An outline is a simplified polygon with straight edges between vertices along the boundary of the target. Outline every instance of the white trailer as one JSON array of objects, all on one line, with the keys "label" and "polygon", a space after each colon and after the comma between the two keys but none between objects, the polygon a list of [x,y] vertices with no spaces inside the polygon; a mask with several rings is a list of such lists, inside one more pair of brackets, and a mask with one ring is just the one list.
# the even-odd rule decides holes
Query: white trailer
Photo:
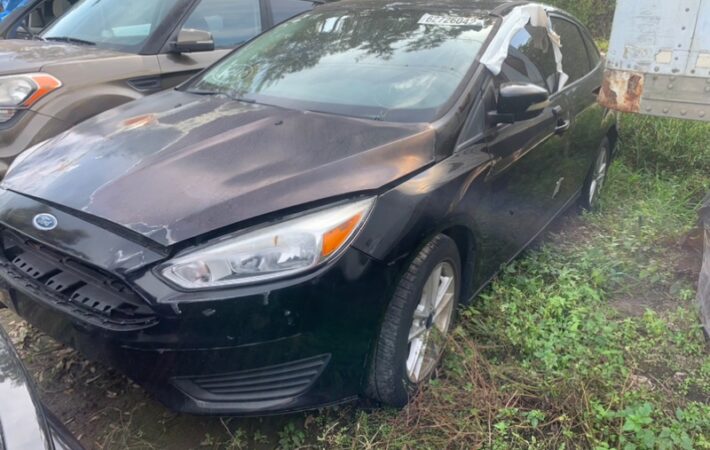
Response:
[{"label": "white trailer", "polygon": [[611,109],[657,116],[710,121],[710,0],[618,0],[608,55],[606,80],[600,95],[600,102]]},{"label": "white trailer", "polygon": [[[602,105],[618,111],[664,117],[710,121],[710,0],[618,0],[607,59],[607,69],[599,100]],[[698,297],[700,311],[706,334],[710,337],[710,195],[700,215],[705,231],[705,251],[699,284]]]}]

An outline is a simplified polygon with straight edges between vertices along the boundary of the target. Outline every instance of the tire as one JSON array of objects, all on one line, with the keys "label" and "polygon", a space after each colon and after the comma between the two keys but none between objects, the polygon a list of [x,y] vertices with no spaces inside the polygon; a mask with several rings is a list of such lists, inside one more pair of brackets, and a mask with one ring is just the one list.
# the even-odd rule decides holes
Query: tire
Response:
[{"label": "tire", "polygon": [[[452,328],[460,296],[461,280],[461,264],[458,249],[453,240],[444,235],[438,235],[421,250],[400,279],[395,292],[385,314],[369,373],[367,393],[373,399],[387,406],[400,407],[404,406],[421,385],[431,378],[442,356],[446,337]],[[438,316],[425,310],[425,298],[439,297],[442,293],[446,293],[439,304],[441,312]],[[425,286],[431,294],[434,285],[426,283],[437,278],[433,271],[439,270],[437,296],[425,295]],[[429,352],[416,352],[416,349],[429,348]],[[410,342],[410,335],[422,334]],[[424,355],[418,365],[417,355]],[[448,281],[449,275],[453,275],[453,280]],[[452,291],[454,297],[447,300]],[[442,318],[448,314],[448,322]],[[441,328],[447,328],[442,334]],[[428,347],[423,342],[429,342]]]},{"label": "tire", "polygon": [[591,167],[583,188],[580,200],[580,203],[583,208],[590,211],[597,209],[600,196],[601,196],[611,162],[611,146],[608,137],[605,137],[601,143]]}]

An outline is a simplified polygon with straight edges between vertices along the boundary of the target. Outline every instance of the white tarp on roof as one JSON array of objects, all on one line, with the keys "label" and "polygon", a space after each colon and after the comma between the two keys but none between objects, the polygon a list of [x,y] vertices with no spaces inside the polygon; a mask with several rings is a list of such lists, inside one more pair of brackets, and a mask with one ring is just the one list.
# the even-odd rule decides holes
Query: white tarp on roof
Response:
[{"label": "white tarp on roof", "polygon": [[503,63],[507,57],[509,48],[513,39],[517,33],[525,28],[529,22],[534,27],[542,27],[547,29],[548,35],[553,44],[556,63],[559,76],[559,90],[564,87],[569,78],[563,70],[560,36],[553,30],[551,21],[544,7],[536,3],[515,7],[505,18],[500,29],[481,58],[481,62],[495,75],[500,74]]}]

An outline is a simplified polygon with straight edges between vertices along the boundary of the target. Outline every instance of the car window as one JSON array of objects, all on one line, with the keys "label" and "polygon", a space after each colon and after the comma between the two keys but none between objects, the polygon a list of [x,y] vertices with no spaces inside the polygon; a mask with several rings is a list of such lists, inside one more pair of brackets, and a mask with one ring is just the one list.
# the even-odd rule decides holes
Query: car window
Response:
[{"label": "car window", "polygon": [[33,34],[38,34],[51,23],[70,9],[73,3],[77,1],[71,2],[68,0],[46,0],[33,8],[29,15],[29,25]]},{"label": "car window", "polygon": [[81,42],[107,48],[131,52],[138,51],[157,27],[161,24],[166,16],[179,0],[83,0],[49,27],[41,36],[47,40],[63,40],[77,43]]},{"label": "car window", "polygon": [[395,121],[427,121],[433,119],[454,95],[468,74],[493,27],[496,19],[464,12],[462,16],[435,16],[416,9],[381,8],[374,3],[366,3],[354,14],[350,9],[322,8],[283,23],[245,46],[198,77],[187,89],[226,95],[259,103],[330,113]]},{"label": "car window", "polygon": [[292,17],[308,10],[313,6],[311,2],[303,0],[270,0],[271,9],[272,11],[274,24],[278,24]]},{"label": "car window", "polygon": [[591,68],[586,47],[579,29],[576,25],[569,21],[556,17],[552,18],[553,28],[560,37],[562,56],[562,64],[563,70],[570,78],[568,83],[572,83],[586,76],[591,70]]},{"label": "car window", "polygon": [[[49,25],[66,12],[78,0],[45,0],[26,10],[23,15],[12,27],[8,32],[7,38],[27,39],[39,34]],[[30,2],[24,1],[19,3],[15,3],[16,7],[15,9],[27,6]],[[0,18],[4,15],[9,15],[11,11],[7,11],[0,14]]]},{"label": "car window", "polygon": [[590,62],[590,66],[592,69],[596,67],[600,63],[601,57],[599,50],[597,46],[588,34],[583,32],[582,35],[584,41],[587,49]]},{"label": "car window", "polygon": [[529,24],[515,35],[511,42],[507,57],[502,66],[502,72],[498,79],[498,83],[507,81],[518,82],[530,82],[548,89],[552,94],[557,88],[557,67],[554,52],[554,48],[547,34],[547,29],[540,27],[534,27]]},{"label": "car window", "polygon": [[203,30],[212,33],[216,48],[232,48],[247,41],[261,32],[261,14],[259,0],[202,0],[184,23],[183,28]]}]

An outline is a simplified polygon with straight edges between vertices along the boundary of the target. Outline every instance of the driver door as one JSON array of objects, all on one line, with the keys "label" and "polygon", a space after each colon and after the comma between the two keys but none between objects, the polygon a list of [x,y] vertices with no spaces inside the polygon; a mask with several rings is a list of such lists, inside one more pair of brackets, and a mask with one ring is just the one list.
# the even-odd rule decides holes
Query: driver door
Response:
[{"label": "driver door", "polygon": [[491,82],[493,93],[489,110],[496,110],[498,86],[506,82],[524,82],[536,84],[546,88],[550,93],[550,105],[539,117],[510,124],[489,125],[488,136],[488,149],[495,161],[488,175],[489,199],[496,216],[502,219],[500,226],[507,230],[508,235],[506,240],[510,246],[506,256],[511,257],[523,248],[548,224],[565,205],[567,199],[561,194],[566,183],[574,182],[564,172],[563,165],[570,146],[568,131],[571,125],[570,109],[567,97],[558,93],[558,78],[553,48],[545,29],[529,27],[518,33],[513,40],[501,74]]}]

